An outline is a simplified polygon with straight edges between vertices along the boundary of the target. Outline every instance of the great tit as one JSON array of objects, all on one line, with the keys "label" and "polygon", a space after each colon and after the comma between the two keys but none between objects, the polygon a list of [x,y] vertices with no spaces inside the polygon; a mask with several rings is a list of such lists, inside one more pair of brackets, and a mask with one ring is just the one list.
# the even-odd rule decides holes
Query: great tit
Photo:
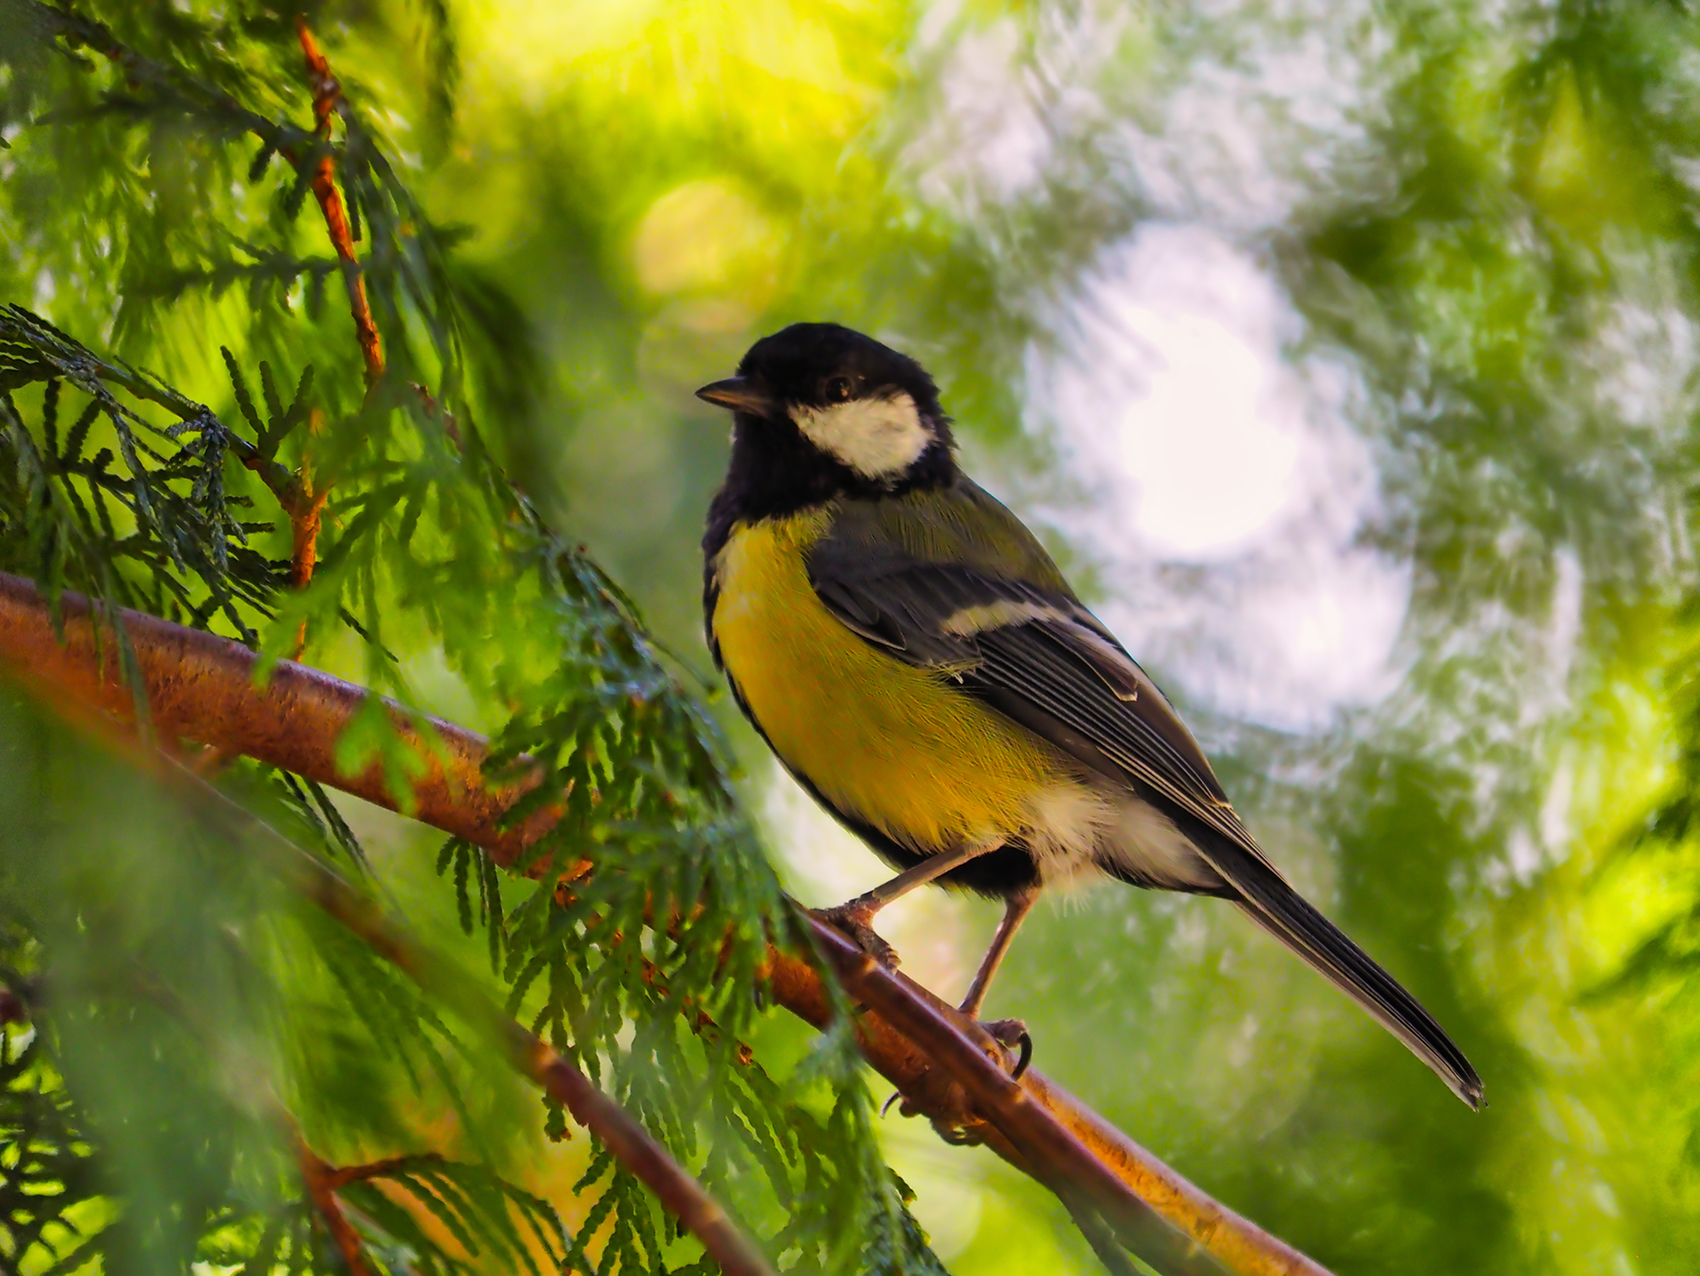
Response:
[{"label": "great tit", "polygon": [[796,324],[755,343],[732,376],[696,391],[734,414],[730,470],[710,509],[705,538],[704,612],[709,645],[742,710],[795,779],[900,874],[866,894],[820,914],[884,962],[896,957],[869,925],[878,909],[920,884],[935,881],[1006,901],[1005,914],[961,1008],[977,1017],[995,970],[1042,887],[1086,874],[1229,900],[1355,1000],[1475,1109],[1484,1092],[1478,1074],[1423,1006],[1283,880],[1233,809],[1203,752],[1158,687],[1077,597],[1030,529],[961,471],[934,381],[915,360],[838,324]]}]

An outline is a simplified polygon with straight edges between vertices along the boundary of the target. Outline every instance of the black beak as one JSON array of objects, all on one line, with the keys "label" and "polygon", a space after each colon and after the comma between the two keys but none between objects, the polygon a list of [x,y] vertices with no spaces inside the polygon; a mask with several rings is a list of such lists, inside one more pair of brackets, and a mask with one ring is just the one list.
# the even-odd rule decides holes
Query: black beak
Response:
[{"label": "black beak", "polygon": [[737,411],[765,417],[778,416],[781,406],[764,384],[751,378],[736,376],[703,386],[695,392],[697,396],[707,402]]}]

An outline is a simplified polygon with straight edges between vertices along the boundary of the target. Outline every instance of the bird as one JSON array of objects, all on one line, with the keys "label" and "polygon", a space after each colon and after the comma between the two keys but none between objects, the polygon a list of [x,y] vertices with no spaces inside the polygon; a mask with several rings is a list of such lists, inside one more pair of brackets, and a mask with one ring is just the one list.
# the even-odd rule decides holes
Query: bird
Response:
[{"label": "bird", "polygon": [[1233,809],[1204,752],[1161,690],[1079,598],[1031,529],[963,471],[934,380],[916,360],[864,334],[833,323],[796,323],[754,342],[731,377],[700,387],[698,397],[733,413],[727,476],[709,507],[703,546],[705,637],[739,707],[795,781],[896,871],[896,877],[819,916],[889,967],[898,957],[871,926],[883,906],[929,882],[1004,901],[1004,915],[959,1008],[976,1019],[1017,930],[1044,888],[1087,876],[1226,900],[1337,986],[1405,1045],[1473,1109],[1482,1105],[1483,1082],[1462,1052],[1417,1000],[1286,881]]}]

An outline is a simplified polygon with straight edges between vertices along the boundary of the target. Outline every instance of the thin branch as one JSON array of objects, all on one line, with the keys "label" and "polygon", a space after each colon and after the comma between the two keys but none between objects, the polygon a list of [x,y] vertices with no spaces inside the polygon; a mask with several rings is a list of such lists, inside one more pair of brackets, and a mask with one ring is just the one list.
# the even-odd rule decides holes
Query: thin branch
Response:
[{"label": "thin branch", "polygon": [[[881,972],[865,976],[855,995],[866,996],[872,1009],[858,1018],[859,1045],[868,1061],[932,1120],[981,1133],[989,1147],[1025,1173],[1041,1174],[1034,1147],[1069,1160],[1085,1152],[1100,1168],[1078,1186],[1125,1241],[1138,1230],[1135,1210],[1122,1208],[1131,1195],[1231,1270],[1249,1276],[1329,1276],[1321,1266],[1223,1206],[1033,1068],[1012,1083],[986,1057],[997,1049],[983,1031],[901,975]],[[343,775],[335,765],[334,744],[369,694],[356,686],[291,662],[279,662],[266,686],[254,685],[256,655],[234,642],[127,610],[120,612],[147,689],[154,730],[254,758],[396,810],[377,764],[354,776]],[[488,744],[480,735],[434,718],[416,723],[393,705],[399,729],[424,760],[407,809],[417,819],[484,847],[506,867],[527,867],[527,850],[557,817],[540,811],[514,829],[503,829],[503,814],[541,779],[537,769],[517,771],[492,790],[480,772]],[[132,701],[115,668],[100,663],[87,601],[69,592],[61,597],[66,643],[56,641],[45,603],[31,581],[0,573],[0,659],[64,707],[68,698],[129,721]],[[768,973],[776,1000],[812,1025],[826,1027],[833,1010],[817,971],[792,955],[770,950]],[[823,950],[834,952],[837,932],[822,931]],[[1055,1142],[1055,1126],[1072,1138],[1078,1149]],[[1111,1196],[1105,1178],[1121,1185]]]},{"label": "thin branch", "polygon": [[315,138],[290,125],[275,122],[244,106],[226,92],[209,89],[160,62],[148,58],[120,42],[105,24],[35,0],[25,0],[26,17],[41,30],[65,39],[71,47],[87,47],[120,67],[128,84],[147,85],[167,99],[216,119],[222,124],[252,134],[277,151],[288,155],[296,144],[311,144]]},{"label": "thin branch", "polygon": [[[313,96],[315,131],[311,135],[285,123],[279,124],[245,107],[227,93],[208,89],[164,64],[148,58],[119,41],[105,24],[32,0],[25,5],[30,17],[40,28],[96,52],[118,66],[130,83],[147,85],[168,99],[174,99],[254,136],[298,167],[301,156],[330,138],[330,116],[345,109],[340,86],[302,17],[297,18],[296,27]],[[343,199],[334,182],[334,159],[323,145],[311,184],[326,221],[330,239],[341,265],[363,358],[368,388],[383,374],[384,361],[378,332],[372,318],[358,261],[354,254],[352,230]]]},{"label": "thin branch", "polygon": [[[341,193],[336,186],[333,154],[326,146],[311,178],[312,189],[324,216],[329,237],[340,264],[362,355],[368,392],[381,378],[386,367],[379,334],[370,310],[363,277],[354,249],[351,225]],[[341,87],[313,37],[303,14],[296,17],[296,32],[304,56],[309,83],[312,90],[315,131],[322,142],[330,142],[332,115],[341,113],[344,106]]]},{"label": "thin branch", "polygon": [[334,1191],[353,1183],[389,1176],[409,1165],[416,1159],[407,1155],[381,1159],[377,1161],[350,1166],[336,1167],[326,1167],[326,1181]]},{"label": "thin branch", "polygon": [[[338,259],[362,357],[368,397],[383,378],[385,363],[379,332],[371,312],[362,271],[355,253],[352,229],[343,198],[336,184],[334,159],[330,146],[332,116],[342,112],[344,102],[340,84],[312,35],[304,15],[297,15],[295,26],[313,96],[315,131],[324,146],[311,178],[311,187],[323,214],[329,238]],[[291,588],[305,589],[314,572],[321,515],[332,484],[315,485],[308,453],[305,448],[300,472],[301,498],[290,513],[292,531]],[[298,628],[292,655],[298,658],[306,646],[307,624],[304,618]],[[307,449],[323,418],[316,411],[310,418]]]},{"label": "thin branch", "polygon": [[[696,1035],[711,1034],[710,1040],[719,1039],[720,1026],[709,1012],[703,1008],[695,997],[688,994],[681,998],[679,1005],[680,1014],[685,1018],[690,1029]],[[641,959],[643,981],[665,998],[668,994],[668,986],[661,982],[662,976],[655,964],[646,957]],[[746,1042],[736,1042],[735,1058],[741,1066],[750,1066],[754,1060],[753,1048]]]},{"label": "thin branch", "polygon": [[848,992],[923,1049],[967,1092],[976,1117],[970,1130],[1062,1197],[1073,1213],[1079,1213],[1073,1197],[1084,1197],[1103,1215],[1123,1245],[1160,1270],[1178,1276],[1220,1272],[1219,1261],[1179,1233],[1047,1109],[1034,1105],[1028,1092],[1002,1067],[1003,1051],[979,1025],[879,963],[832,928],[817,924],[815,936]]},{"label": "thin branch", "polygon": [[[510,1063],[559,1102],[698,1239],[725,1276],[778,1276],[774,1269],[689,1173],[625,1110],[595,1087],[584,1074],[490,999],[479,984],[451,960],[413,939],[406,928],[326,865],[210,783],[189,765],[124,733],[121,721],[96,716],[97,707],[86,701],[71,705],[73,719],[142,767],[176,785],[232,825],[260,834],[255,843],[269,865],[309,900],[437,1000],[500,1047]],[[323,1161],[294,1133],[296,1154],[310,1198],[331,1232],[351,1276],[372,1276],[361,1241],[334,1196],[335,1188],[386,1172],[396,1162],[379,1162],[341,1172]],[[16,579],[0,574],[0,584]]]},{"label": "thin branch", "polygon": [[[661,1205],[698,1239],[726,1276],[777,1276],[773,1268],[699,1184],[629,1113],[595,1087],[580,1070],[501,1010],[466,973],[448,959],[415,941],[408,932],[335,872],[183,766],[175,770],[210,800],[218,803],[234,818],[258,829],[274,849],[273,861],[314,903],[427,992],[501,1044],[511,1063],[567,1108],[577,1122],[596,1136],[620,1164],[649,1188]],[[317,1180],[328,1198],[333,1172],[326,1166],[327,1175]]]},{"label": "thin branch", "polygon": [[333,1176],[338,1172],[312,1152],[303,1139],[296,1138],[296,1155],[306,1189],[315,1211],[324,1223],[344,1261],[348,1276],[372,1276],[372,1269],[366,1259],[363,1242],[344,1212],[334,1192]]},{"label": "thin branch", "polygon": [[[311,458],[313,440],[322,432],[323,414],[314,408],[309,414],[306,440],[303,445],[301,464],[297,478],[297,495],[294,502],[286,506],[291,526],[291,562],[288,580],[290,587],[298,591],[305,589],[310,582],[316,565],[316,551],[323,510],[332,484],[315,486]],[[291,657],[298,660],[305,648],[307,635],[307,621],[304,617],[298,625],[292,648]]]},{"label": "thin branch", "polygon": [[[386,370],[381,340],[368,300],[363,272],[354,250],[354,236],[345,201],[336,183],[334,154],[330,146],[332,117],[347,110],[340,85],[301,14],[296,17],[296,31],[313,97],[314,134],[306,134],[286,124],[275,123],[241,105],[228,94],[208,90],[119,42],[106,25],[35,2],[27,6],[35,21],[66,40],[94,50],[119,67],[132,82],[148,84],[167,98],[176,98],[223,122],[253,134],[299,169],[302,155],[311,153],[302,143],[317,143],[318,156],[309,180],[340,267],[360,348],[367,394],[371,394]],[[281,468],[260,458],[252,449],[237,448],[242,464],[260,474],[290,519],[292,531],[290,584],[300,590],[310,581],[316,565],[321,516],[331,484],[316,488],[305,456],[299,474],[285,481]],[[298,657],[306,645],[306,621],[301,622],[293,650]]]},{"label": "thin branch", "polygon": [[[323,1160],[311,1148],[291,1112],[266,1085],[255,1096],[258,1108],[293,1150],[307,1199],[341,1255],[347,1276],[374,1276],[372,1265],[367,1260],[365,1242],[349,1220],[334,1190],[343,1184],[340,1171]],[[220,815],[233,808],[247,813],[208,785],[200,769],[171,757],[162,747],[151,746],[122,733],[111,720],[80,722],[94,738],[108,745],[145,771],[167,780],[190,780],[197,798],[208,792],[220,797]],[[212,1050],[218,1036],[204,1010],[145,974],[132,974],[123,983],[184,1026],[204,1050]]]}]

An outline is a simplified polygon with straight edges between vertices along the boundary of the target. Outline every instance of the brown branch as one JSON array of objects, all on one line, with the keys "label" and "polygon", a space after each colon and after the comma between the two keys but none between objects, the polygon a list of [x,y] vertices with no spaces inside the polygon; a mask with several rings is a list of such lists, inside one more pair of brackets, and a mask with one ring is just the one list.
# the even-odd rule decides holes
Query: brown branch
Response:
[{"label": "brown branch", "polygon": [[[166,65],[148,58],[118,40],[105,24],[32,0],[22,6],[27,19],[73,44],[89,48],[114,63],[130,82],[151,84],[176,94],[185,94],[224,123],[254,135],[299,167],[299,151],[286,140],[301,137],[299,130],[283,127],[243,106],[230,95],[187,81]],[[328,150],[319,160],[310,183],[326,221],[328,233],[341,266],[364,363],[368,388],[380,378],[385,368],[380,338],[366,297],[363,276],[353,250],[352,226],[334,179],[334,162]],[[306,24],[304,15],[297,15],[296,29],[313,98],[315,131],[321,142],[329,142],[331,115],[345,113],[346,104],[339,84]]]},{"label": "brown branch", "polygon": [[579,1124],[594,1134],[619,1163],[650,1189],[665,1210],[698,1239],[726,1276],[777,1276],[768,1262],[688,1172],[629,1113],[595,1087],[580,1070],[491,1002],[476,983],[451,962],[417,943],[372,902],[324,865],[185,770],[183,774],[239,817],[257,825],[283,852],[281,865],[317,905],[415,982],[503,1044],[511,1063],[562,1104]]},{"label": "brown branch", "polygon": [[[313,96],[315,132],[326,149],[317,162],[310,183],[323,215],[330,241],[337,256],[362,357],[366,389],[369,396],[384,376],[385,362],[379,333],[371,312],[361,268],[355,253],[351,223],[335,178],[335,164],[329,149],[332,117],[343,109],[341,86],[310,31],[304,15],[297,15],[295,26]],[[289,511],[292,531],[290,587],[303,590],[310,581],[315,567],[321,516],[331,485],[315,486],[306,449],[299,474],[300,497]],[[298,658],[306,646],[307,626],[304,619],[298,629],[292,655]],[[310,420],[309,439],[318,433],[319,414],[315,412]]]},{"label": "brown branch", "polygon": [[365,1256],[363,1242],[343,1211],[334,1191],[336,1170],[316,1155],[302,1139],[296,1138],[296,1154],[305,1187],[316,1212],[323,1221],[343,1258],[348,1276],[372,1276],[372,1270]]},{"label": "brown branch", "polygon": [[[1136,1235],[1149,1245],[1138,1200],[1231,1270],[1249,1276],[1328,1276],[1322,1267],[1211,1198],[1034,1068],[1013,1084],[987,1058],[998,1049],[981,1029],[900,975],[845,964],[853,993],[871,1007],[857,1022],[864,1057],[920,1110],[941,1124],[968,1128],[1014,1166],[1043,1179],[1048,1167],[1081,1165],[1082,1153],[1098,1167],[1074,1183],[1125,1241]],[[367,695],[360,688],[290,661],[279,662],[267,686],[254,686],[255,655],[237,643],[126,610],[122,616],[147,689],[155,730],[261,760],[390,808],[399,807],[376,763],[354,777],[338,772],[334,744]],[[526,850],[555,819],[553,812],[537,812],[516,829],[502,830],[503,812],[542,780],[538,770],[517,772],[492,791],[479,773],[488,743],[474,732],[431,718],[424,725],[436,747],[400,708],[392,708],[399,728],[424,759],[407,811],[421,821],[481,845],[506,867],[526,867]],[[111,660],[101,667],[86,599],[62,595],[66,643],[58,644],[43,601],[32,582],[0,573],[0,659],[62,704],[68,695],[123,720],[131,713],[131,698]],[[830,1022],[832,1005],[816,971],[790,954],[771,951],[768,970],[775,999],[818,1028]],[[823,928],[819,940],[830,955],[843,943]]]},{"label": "brown branch", "polygon": [[[341,194],[336,186],[333,159],[328,150],[321,156],[311,180],[312,190],[322,210],[329,237],[340,264],[362,355],[368,391],[380,380],[386,367],[380,339],[368,302],[363,277],[354,251],[351,225]],[[341,87],[308,28],[304,14],[297,16],[295,25],[313,95],[315,130],[323,143],[330,141],[332,115],[340,113],[343,103]]]},{"label": "brown branch", "polygon": [[1132,1187],[1045,1108],[1034,1105],[1028,1092],[1003,1068],[1003,1051],[980,1026],[880,964],[830,927],[816,925],[816,938],[849,993],[918,1045],[965,1091],[972,1104],[972,1131],[1001,1154],[1058,1192],[1074,1211],[1072,1196],[1083,1196],[1101,1211],[1123,1244],[1159,1270],[1177,1276],[1220,1271],[1216,1260],[1170,1227]]},{"label": "brown branch", "polygon": [[302,494],[300,479],[281,464],[262,455],[256,447],[237,436],[232,436],[232,447],[243,466],[258,476],[262,482],[273,494],[286,513],[291,513]]},{"label": "brown branch", "polygon": [[425,385],[414,381],[410,386],[415,392],[428,419],[435,419],[441,426],[444,432],[458,452],[462,446],[462,439],[457,419],[454,414],[440,404]]},{"label": "brown branch", "polygon": [[[322,432],[323,414],[314,408],[309,414],[307,439],[303,447],[296,499],[285,507],[290,518],[292,541],[288,586],[297,591],[305,589],[310,582],[316,565],[316,553],[323,509],[332,485],[315,486],[311,461],[312,440]],[[298,625],[291,651],[292,658],[298,660],[306,646],[307,622],[304,617]]]},{"label": "brown branch", "polygon": [[391,1175],[410,1164],[415,1158],[407,1156],[399,1156],[351,1166],[329,1167],[327,1171],[327,1180],[333,1189],[339,1189],[349,1184]]},{"label": "brown branch", "polygon": [[[340,85],[302,16],[296,17],[296,31],[313,97],[314,133],[320,148],[309,182],[321,210],[344,283],[362,357],[366,390],[369,396],[386,371],[382,343],[371,311],[346,203],[335,181],[335,162],[330,146],[333,116],[347,111]],[[242,463],[261,478],[290,519],[292,535],[290,585],[298,590],[309,584],[315,568],[322,514],[332,483],[315,484],[307,448],[299,472],[293,474],[244,443],[237,450]],[[98,52],[118,66],[129,79],[186,91],[171,70],[125,46],[102,24],[32,2],[27,10],[47,29]],[[302,164],[301,131],[280,126],[241,106],[227,94],[206,92],[204,106],[261,139],[299,169]],[[298,657],[305,645],[305,621],[298,630],[293,652]],[[315,413],[309,423],[309,439],[319,432],[321,418]]]},{"label": "brown branch", "polygon": [[771,1276],[773,1271],[700,1187],[641,1126],[598,1089],[578,1070],[541,1040],[513,1025],[515,1038],[529,1038],[529,1073],[585,1127],[595,1133],[612,1154],[656,1195],[658,1201],[699,1239],[727,1276],[749,1273]]},{"label": "brown branch", "polygon": [[[703,1008],[695,997],[687,994],[680,999],[679,1010],[693,1034],[700,1036],[707,1034],[710,1041],[720,1040],[720,1026],[709,1012]],[[662,982],[663,974],[654,963],[646,957],[641,959],[643,982],[664,997],[668,995],[668,986]],[[735,1056],[741,1066],[750,1066],[754,1060],[753,1048],[746,1042],[737,1042]]]},{"label": "brown branch", "polygon": [[[727,1276],[778,1276],[774,1269],[688,1172],[621,1107],[598,1090],[582,1072],[509,1016],[455,963],[413,940],[408,931],[331,869],[208,782],[190,766],[127,733],[126,725],[91,702],[78,700],[71,703],[72,718],[147,770],[175,783],[235,826],[254,830],[269,864],[320,908],[420,987],[501,1046],[509,1061],[562,1105],[702,1243],[707,1253]],[[279,1122],[291,1137],[309,1196],[333,1237],[352,1276],[373,1276],[360,1241],[333,1192],[348,1183],[385,1174],[404,1162],[398,1158],[339,1171],[313,1153],[280,1106]],[[78,694],[74,687],[55,688],[26,671],[24,679],[39,691],[58,690]],[[149,990],[181,1013],[190,1009],[162,990]],[[17,579],[0,573],[0,586]],[[197,1016],[191,1011],[183,1016],[193,1025]]]}]

